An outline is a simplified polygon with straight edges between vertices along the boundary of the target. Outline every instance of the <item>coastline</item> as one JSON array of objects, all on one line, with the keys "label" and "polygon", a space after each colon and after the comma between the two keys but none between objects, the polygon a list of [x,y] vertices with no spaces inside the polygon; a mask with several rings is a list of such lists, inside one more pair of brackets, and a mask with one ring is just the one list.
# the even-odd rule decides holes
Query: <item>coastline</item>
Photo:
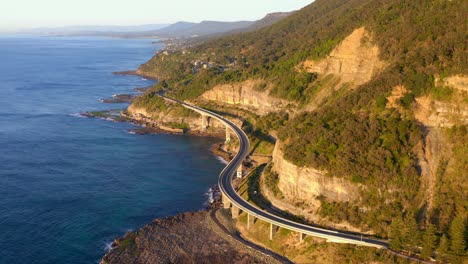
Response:
[{"label": "coastline", "polygon": [[224,209],[214,208],[195,212],[188,212],[164,218],[157,219],[134,232],[127,232],[124,237],[117,239],[113,242],[114,247],[102,257],[100,264],[155,263],[271,263],[290,263],[288,259],[243,239],[237,232],[235,228],[235,220],[231,219],[229,212]]},{"label": "coastline", "polygon": [[[231,259],[241,263],[247,262],[260,263],[282,263],[289,261],[242,238],[235,227],[235,222],[229,217],[229,213],[222,208],[221,194],[218,185],[208,187],[206,207],[195,212],[188,212],[156,219],[133,232],[128,232],[123,236],[115,238],[108,251],[101,259],[101,264],[114,263],[134,263],[142,254],[146,254],[146,260],[151,259],[155,263],[165,263],[169,260],[182,258],[196,263],[200,262],[223,263],[226,254],[231,255]],[[129,122],[140,127],[129,130],[128,133],[141,135],[146,134],[168,134],[203,137],[212,137],[220,140],[209,148],[210,153],[226,164],[233,158],[233,154],[223,149],[224,145],[225,134],[220,132],[177,129],[170,128],[159,125],[146,119],[138,119],[130,115],[124,110],[115,115],[115,110],[110,111],[114,111],[112,117],[105,114],[88,112],[81,115],[90,118],[100,118],[120,122]],[[166,238],[160,237],[156,246],[173,248],[180,247],[187,253],[181,254],[180,250],[175,253],[170,250],[154,252],[148,255],[151,243],[145,237],[156,235],[155,230],[163,227]],[[221,251],[216,252],[212,250],[208,253],[202,248],[194,250],[192,246],[188,255],[188,249],[184,249],[181,243],[191,243],[203,245],[213,243],[213,247]],[[113,72],[114,75],[134,75],[149,79],[156,80],[153,76],[149,76],[137,71],[123,71],[121,72]],[[176,234],[180,232],[185,232],[184,241]],[[113,103],[113,100],[101,100],[102,103]],[[131,103],[138,95],[126,102]],[[215,215],[222,215],[223,221]],[[114,98],[124,97],[115,94]]]},{"label": "coastline", "polygon": [[124,71],[116,71],[111,73],[114,75],[120,75],[138,76],[149,80],[158,81],[158,78],[155,76],[150,74],[144,73],[139,70],[126,70]]}]

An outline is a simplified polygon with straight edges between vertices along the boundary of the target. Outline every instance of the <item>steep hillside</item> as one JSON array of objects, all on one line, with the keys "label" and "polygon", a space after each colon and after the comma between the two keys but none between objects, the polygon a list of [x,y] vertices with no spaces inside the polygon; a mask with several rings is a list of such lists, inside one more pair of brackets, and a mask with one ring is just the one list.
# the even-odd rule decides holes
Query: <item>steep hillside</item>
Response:
[{"label": "steep hillside", "polygon": [[[465,233],[468,214],[468,190],[465,183],[468,151],[466,131],[468,106],[467,82],[468,64],[465,11],[468,7],[467,0],[423,0],[318,0],[267,28],[212,40],[187,50],[157,54],[138,70],[160,78],[161,82],[143,97],[150,102],[151,92],[160,91],[181,99],[217,101],[220,105],[230,104],[257,114],[256,118],[247,118],[250,136],[265,139],[271,134],[277,135],[272,171],[264,176],[272,192],[278,194],[275,201],[286,210],[300,206],[307,220],[323,223],[328,222],[392,239],[392,248],[417,252],[428,258],[439,243],[437,258],[459,260],[465,254],[466,238],[455,233]],[[438,235],[434,241],[429,238]]]},{"label": "steep hillside", "polygon": [[295,12],[276,12],[274,13],[270,13],[268,14],[263,18],[255,22],[254,24],[247,28],[247,31],[257,30],[271,25],[287,17],[293,13]]}]

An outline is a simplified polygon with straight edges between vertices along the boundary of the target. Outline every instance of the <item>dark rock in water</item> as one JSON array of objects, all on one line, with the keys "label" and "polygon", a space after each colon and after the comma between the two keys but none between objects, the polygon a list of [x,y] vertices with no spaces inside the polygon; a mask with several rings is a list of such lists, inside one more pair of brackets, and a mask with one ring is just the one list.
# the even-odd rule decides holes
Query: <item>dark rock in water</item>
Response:
[{"label": "dark rock in water", "polygon": [[108,103],[130,103],[137,97],[136,95],[126,94],[118,94],[120,95],[115,95],[114,94],[113,99],[101,99],[101,102]]},{"label": "dark rock in water", "polygon": [[112,72],[112,74],[117,75],[138,75],[137,71],[133,70],[130,70],[126,71],[122,71]]},{"label": "dark rock in water", "polygon": [[137,70],[129,70],[127,71],[122,71],[112,72],[112,74],[117,75],[133,75],[142,77],[149,80],[156,80],[156,78],[155,77],[141,72]]},{"label": "dark rock in water", "polygon": [[140,135],[151,134],[166,134],[167,132],[163,130],[156,127],[143,127],[141,128],[140,128],[129,130],[129,133],[134,134]]},{"label": "dark rock in water", "polygon": [[121,110],[117,109],[113,109],[113,110],[102,111],[88,112],[80,113],[81,116],[89,118],[99,118],[117,122],[126,122],[130,121],[130,119],[120,114]]}]

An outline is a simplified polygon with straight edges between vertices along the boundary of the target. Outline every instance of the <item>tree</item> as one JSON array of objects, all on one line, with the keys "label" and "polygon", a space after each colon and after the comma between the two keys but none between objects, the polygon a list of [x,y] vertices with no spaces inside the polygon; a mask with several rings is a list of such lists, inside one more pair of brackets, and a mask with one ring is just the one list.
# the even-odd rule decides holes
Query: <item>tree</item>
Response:
[{"label": "tree", "polygon": [[423,239],[423,246],[421,254],[422,257],[425,258],[431,257],[436,244],[437,237],[435,233],[435,229],[434,225],[430,224],[428,224],[425,231],[424,230]]},{"label": "tree", "polygon": [[398,250],[402,250],[404,245],[404,237],[405,235],[403,227],[403,222],[401,218],[402,217],[396,217],[392,219],[392,222],[390,226],[389,235],[389,245],[391,249]]},{"label": "tree", "polygon": [[453,253],[457,255],[460,255],[465,253],[466,241],[466,218],[462,214],[458,214],[452,221],[450,228],[450,248]]},{"label": "tree", "polygon": [[445,255],[447,254],[449,246],[449,242],[446,235],[444,234],[441,238],[439,244],[439,245],[436,251],[437,253],[437,260],[442,261],[445,259]]},{"label": "tree", "polygon": [[410,251],[414,251],[414,248],[419,246],[420,242],[420,232],[416,220],[415,216],[412,212],[405,217],[404,225],[405,224],[407,232],[406,231],[406,236],[404,237],[407,247]]}]

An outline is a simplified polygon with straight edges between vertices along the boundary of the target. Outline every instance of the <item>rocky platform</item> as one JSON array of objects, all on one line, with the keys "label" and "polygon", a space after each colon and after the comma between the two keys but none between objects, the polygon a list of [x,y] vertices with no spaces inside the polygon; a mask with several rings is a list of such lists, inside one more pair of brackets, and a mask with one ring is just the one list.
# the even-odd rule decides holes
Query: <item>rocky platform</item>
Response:
[{"label": "rocky platform", "polygon": [[132,263],[235,263],[282,263],[282,261],[242,243],[236,235],[236,231],[227,212],[222,210],[213,209],[194,213],[185,213],[175,216],[156,220],[135,232],[126,234],[123,238],[117,239],[114,243],[114,248],[103,257],[101,264],[108,264],[117,263],[121,264]]}]

